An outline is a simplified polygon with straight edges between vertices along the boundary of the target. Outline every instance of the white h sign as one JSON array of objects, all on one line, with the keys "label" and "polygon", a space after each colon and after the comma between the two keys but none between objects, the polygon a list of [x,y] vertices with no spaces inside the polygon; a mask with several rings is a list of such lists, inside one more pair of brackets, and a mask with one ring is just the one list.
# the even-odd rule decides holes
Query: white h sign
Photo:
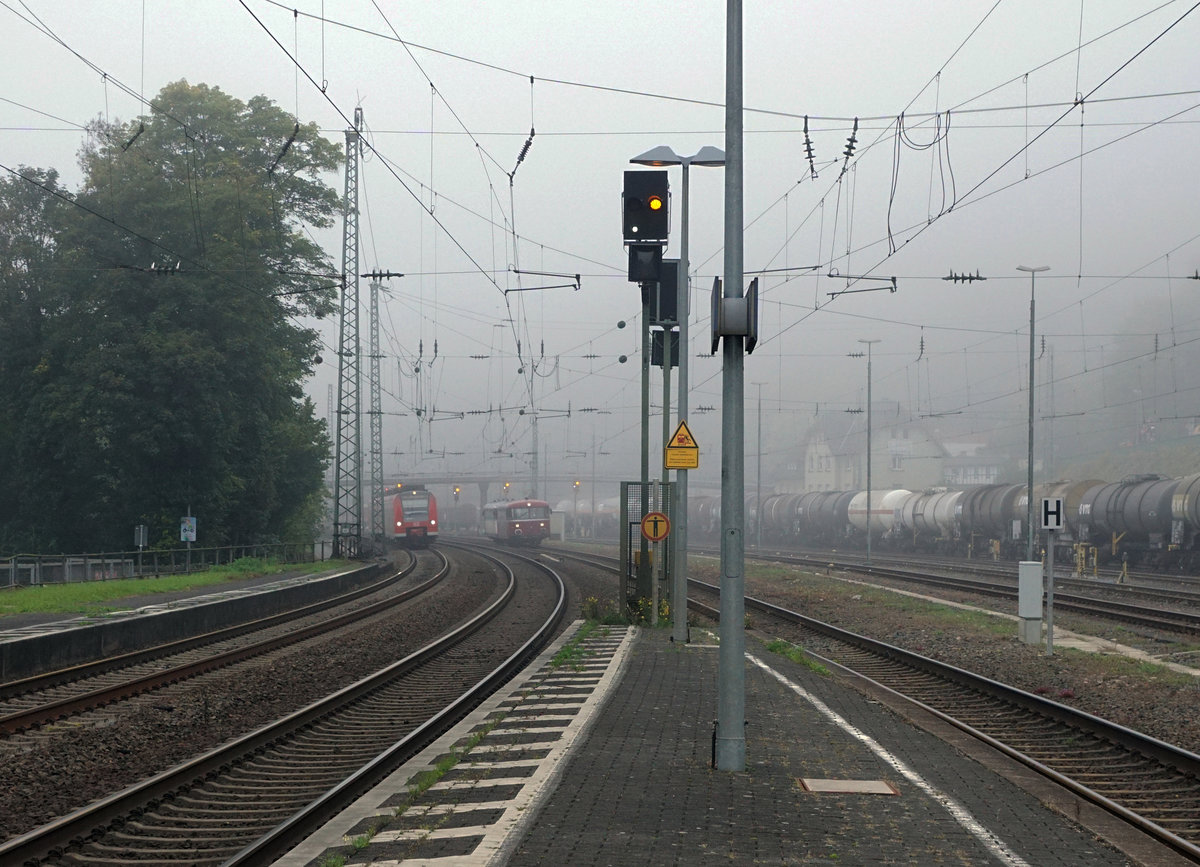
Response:
[{"label": "white h sign", "polygon": [[1065,523],[1065,502],[1063,498],[1043,498],[1041,513],[1041,530],[1058,531],[1062,529]]}]

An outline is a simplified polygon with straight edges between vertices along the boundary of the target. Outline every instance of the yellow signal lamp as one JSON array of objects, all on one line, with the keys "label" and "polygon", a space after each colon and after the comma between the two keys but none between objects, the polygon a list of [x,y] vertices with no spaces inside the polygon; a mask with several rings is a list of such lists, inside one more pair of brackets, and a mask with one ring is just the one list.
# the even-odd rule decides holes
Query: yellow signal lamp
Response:
[{"label": "yellow signal lamp", "polygon": [[652,195],[648,197],[647,204],[648,208],[652,211],[660,211],[664,206],[664,202],[661,196],[657,195]]}]

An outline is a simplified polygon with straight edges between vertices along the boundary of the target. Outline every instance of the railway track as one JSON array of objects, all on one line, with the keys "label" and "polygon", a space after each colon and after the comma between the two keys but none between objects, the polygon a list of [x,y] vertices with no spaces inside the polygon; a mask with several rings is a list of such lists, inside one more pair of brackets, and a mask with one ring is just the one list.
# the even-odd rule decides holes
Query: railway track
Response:
[{"label": "railway track", "polygon": [[565,610],[565,589],[553,570],[537,564],[542,574],[535,580],[518,580],[509,567],[492,557],[487,558],[506,574],[506,588],[487,608],[442,637],[380,671],[286,717],[35,830],[0,844],[0,863],[49,864],[147,863],[203,865],[268,863],[427,744],[525,664],[553,634]]},{"label": "railway track", "polygon": [[[969,592],[1013,601],[1014,605],[1018,597],[1015,574],[988,569],[989,574],[1004,576],[991,579],[961,577],[962,567],[939,563],[937,569],[951,569],[958,573],[952,575],[933,572],[929,566],[919,565],[903,567],[874,562],[868,567],[864,559],[843,556],[839,553],[823,556],[815,554],[795,555],[779,553],[755,553],[747,556],[763,561],[785,563],[823,571],[829,567],[856,571],[868,576],[877,576],[935,588]],[[1200,609],[1187,610],[1153,607],[1132,602],[1064,592],[1069,587],[1097,590],[1096,584],[1056,578],[1055,609],[1164,631],[1190,635],[1200,634]],[[1200,599],[1190,594],[1172,595],[1166,598],[1192,605],[1200,605]],[[966,567],[978,574],[987,574],[978,567]],[[1104,585],[1105,590],[1119,590],[1118,585]]]},{"label": "railway track", "polygon": [[[769,617],[772,633],[804,648],[805,652],[827,664],[851,672],[919,706],[1109,812],[1191,860],[1200,862],[1200,756],[1058,703],[887,644],[843,630],[758,599],[746,597],[745,609]],[[718,587],[691,580],[689,607],[712,620],[719,620],[719,609],[702,599],[719,599]]]},{"label": "railway track", "polygon": [[[280,614],[158,646],[0,685],[0,735],[11,735],[82,714],[320,635],[382,612],[424,593],[445,577],[449,565],[439,553],[434,561],[426,561],[427,578],[413,587],[364,604],[355,604],[417,573],[420,561],[414,558],[403,569],[390,571],[379,581],[334,598]],[[329,614],[343,608],[342,614]]]},{"label": "railway track", "polygon": [[[1018,595],[1015,576],[998,568],[971,566],[966,568],[977,575],[992,575],[991,579],[962,577],[960,564],[938,564],[934,568],[954,570],[957,574],[941,574],[923,566],[905,567],[876,562],[867,567],[865,558],[845,557],[840,554],[793,554],[756,552],[746,555],[752,559],[791,564],[823,572],[828,567],[858,571],[868,575],[882,577],[933,588],[968,592],[1012,601],[1014,611]],[[1200,610],[1175,609],[1152,607],[1118,599],[1110,599],[1064,592],[1066,588],[1099,589],[1093,582],[1056,578],[1055,609],[1060,612],[1065,611],[1164,631],[1190,635],[1200,634]],[[1185,605],[1200,606],[1200,597],[1185,591],[1174,592],[1151,589],[1147,593]],[[583,559],[591,558],[616,565],[617,559],[594,554],[583,555],[555,549],[556,554]],[[719,550],[692,549],[696,553],[719,556]],[[1121,590],[1119,585],[1103,585],[1104,590]],[[1126,588],[1129,593],[1139,592],[1140,588]]]},{"label": "railway track", "polygon": [[[1056,585],[1085,592],[1106,592],[1114,595],[1166,603],[1185,605],[1200,609],[1200,583],[1195,577],[1176,574],[1129,573],[1126,577],[1110,571],[1093,576],[1081,576],[1060,559],[1055,570]],[[989,560],[964,560],[930,556],[900,558],[893,555],[873,556],[872,566],[910,568],[919,564],[922,568],[958,575],[966,574],[1012,583],[1017,571],[1015,563]],[[866,556],[844,552],[794,552],[778,551],[774,553],[812,557],[818,560],[829,559],[863,568],[866,564]]]}]

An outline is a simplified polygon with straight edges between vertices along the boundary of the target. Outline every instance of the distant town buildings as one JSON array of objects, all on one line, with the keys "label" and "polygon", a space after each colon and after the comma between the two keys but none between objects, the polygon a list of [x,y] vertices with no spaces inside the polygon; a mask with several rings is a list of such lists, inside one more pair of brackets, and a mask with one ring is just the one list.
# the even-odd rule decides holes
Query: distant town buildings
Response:
[{"label": "distant town buildings", "polygon": [[[1010,461],[1003,456],[990,454],[985,436],[960,436],[943,440],[928,419],[912,419],[895,401],[876,404],[872,414],[871,451],[872,487],[879,490],[897,488],[916,490],[945,486],[958,487],[998,483]],[[866,469],[867,435],[865,413],[823,413],[791,443],[774,443],[782,455],[777,472],[770,473],[774,492],[791,492],[837,490],[861,490],[867,488]]]}]

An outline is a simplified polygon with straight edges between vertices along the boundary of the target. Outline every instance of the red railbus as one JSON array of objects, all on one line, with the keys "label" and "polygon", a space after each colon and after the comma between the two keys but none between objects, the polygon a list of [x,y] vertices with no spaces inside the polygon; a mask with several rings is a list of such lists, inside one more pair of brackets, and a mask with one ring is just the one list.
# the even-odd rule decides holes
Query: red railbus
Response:
[{"label": "red railbus", "polygon": [[524,499],[509,501],[499,501],[486,504],[481,513],[484,534],[497,542],[512,545],[537,546],[550,535],[551,508],[547,501]]},{"label": "red railbus", "polygon": [[438,512],[436,499],[432,493],[419,486],[403,488],[392,497],[392,520],[389,534],[394,544],[412,547],[424,547],[436,541],[438,536]]}]

